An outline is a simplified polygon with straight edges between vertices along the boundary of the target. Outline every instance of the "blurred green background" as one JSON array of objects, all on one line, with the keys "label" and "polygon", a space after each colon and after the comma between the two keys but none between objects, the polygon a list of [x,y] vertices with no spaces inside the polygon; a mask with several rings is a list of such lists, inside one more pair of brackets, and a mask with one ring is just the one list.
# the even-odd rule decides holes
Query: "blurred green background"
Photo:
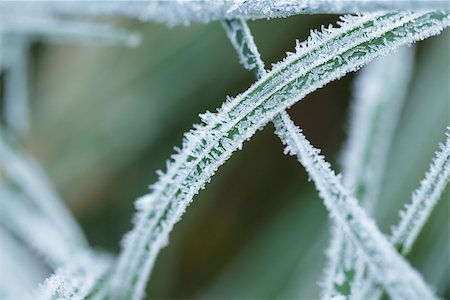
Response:
[{"label": "blurred green background", "polygon": [[[134,200],[148,191],[147,186],[157,179],[155,171],[165,166],[165,160],[181,142],[182,134],[198,121],[198,114],[219,107],[227,95],[233,96],[245,90],[254,81],[251,74],[240,66],[236,55],[219,23],[170,28],[162,25],[114,20],[125,28],[143,33],[143,44],[136,48],[85,44],[49,45],[37,43],[33,46],[32,87],[33,133],[27,144],[28,149],[41,161],[86,232],[92,245],[115,252],[119,251],[121,236],[130,229]],[[149,299],[205,298],[212,299],[317,299],[319,294],[317,283],[321,278],[328,238],[328,222],[327,213],[306,174],[295,158],[283,155],[281,143],[273,133],[273,125],[258,133],[217,172],[212,181],[197,197],[171,235],[169,246],[161,252],[147,290]],[[386,171],[377,217],[380,228],[385,232],[396,222],[399,209],[407,202],[423,176],[439,143],[444,140],[445,127],[450,124],[449,66],[450,38],[448,31],[419,44],[414,75],[407,103],[404,108]],[[340,169],[337,158],[346,136],[348,106],[350,102],[353,73],[308,96],[288,111],[313,144],[321,149],[336,170]],[[409,258],[442,297],[449,299],[449,191],[437,207]],[[249,23],[267,67],[283,58],[286,51],[293,51],[296,39],[304,40],[311,29],[336,21],[336,16],[298,16],[285,19],[253,21]]]}]

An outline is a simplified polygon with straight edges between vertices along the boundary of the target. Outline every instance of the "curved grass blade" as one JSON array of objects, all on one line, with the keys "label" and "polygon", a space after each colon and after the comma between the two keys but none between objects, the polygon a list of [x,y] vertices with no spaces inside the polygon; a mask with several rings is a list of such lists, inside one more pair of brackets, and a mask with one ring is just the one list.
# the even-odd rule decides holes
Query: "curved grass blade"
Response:
[{"label": "curved grass blade", "polygon": [[407,11],[429,9],[450,9],[449,0],[394,0],[390,1],[382,0],[262,0],[245,1],[239,0],[222,0],[210,1],[206,0],[188,1],[145,0],[137,1],[110,1],[104,0],[95,2],[85,1],[58,2],[48,1],[40,1],[36,3],[27,3],[27,6],[9,2],[0,3],[0,10],[18,13],[26,13],[31,14],[42,13],[62,15],[118,15],[131,17],[146,21],[155,21],[171,25],[182,24],[188,24],[192,22],[200,22],[204,23],[217,20],[248,19],[262,19],[286,17],[299,14],[321,14],[325,13],[332,14],[361,13],[387,11]]},{"label": "curved grass blade", "polygon": [[[357,198],[370,216],[375,205],[380,191],[385,162],[394,134],[402,105],[405,99],[411,75],[413,60],[413,52],[411,48],[403,47],[398,53],[378,59],[364,68],[357,78],[355,89],[355,98],[351,111],[351,118],[348,141],[344,149],[342,161],[343,171],[343,185],[353,192],[353,196]],[[364,264],[359,262],[353,247],[345,238],[343,234],[337,232],[338,228],[335,224],[332,228],[333,239],[331,239],[329,263],[327,267],[322,299],[330,299],[337,297],[348,297],[355,294],[360,288],[360,279],[364,272]]]},{"label": "curved grass blade", "polygon": [[[368,265],[373,275],[389,294],[392,299],[436,299],[419,274],[398,253],[378,229],[375,224],[358,204],[356,199],[351,196],[341,184],[339,179],[330,168],[329,164],[319,155],[320,151],[312,146],[284,112],[277,118],[283,118],[282,123],[278,121],[276,128],[277,134],[282,137],[282,141],[286,146],[285,153],[296,155],[314,182],[319,193],[332,218],[342,227],[349,238],[354,244]],[[287,124],[281,126],[278,124]]]},{"label": "curved grass blade", "polygon": [[166,173],[161,172],[158,182],[152,186],[152,192],[139,199],[136,203],[137,212],[134,221],[134,229],[128,233],[123,242],[123,250],[113,275],[111,295],[119,299],[139,299],[143,297],[146,284],[160,249],[167,244],[169,233],[192,200],[193,196],[209,182],[215,171],[260,128],[264,127],[273,117],[321,86],[346,74],[357,69],[374,58],[387,53],[400,46],[437,34],[449,24],[449,15],[443,12],[424,12],[422,13],[398,13],[376,14],[358,17],[347,17],[340,24],[342,28],[336,29],[327,28],[321,33],[313,33],[308,41],[298,45],[296,53],[288,56],[284,61],[280,63],[242,94],[226,102],[216,114],[208,113],[201,115],[205,125],[195,125],[193,130],[186,134],[182,149],[176,149],[177,153],[168,164]]}]

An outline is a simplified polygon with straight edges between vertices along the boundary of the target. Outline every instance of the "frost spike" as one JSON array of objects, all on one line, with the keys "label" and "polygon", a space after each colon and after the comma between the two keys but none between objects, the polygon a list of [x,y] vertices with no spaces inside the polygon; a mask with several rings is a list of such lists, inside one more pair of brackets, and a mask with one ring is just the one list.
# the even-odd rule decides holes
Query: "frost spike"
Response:
[{"label": "frost spike", "polygon": [[[330,166],[319,153],[321,152],[312,146],[285,113],[278,117],[284,119],[277,123],[276,131],[286,146],[285,153],[297,156],[298,160],[304,167],[313,181],[331,216],[342,228],[367,263],[372,274],[386,290],[392,299],[437,299],[420,276],[394,248],[378,229],[371,219],[358,204],[356,199],[351,196],[340,183],[339,179],[330,168]],[[279,124],[286,124],[284,127]]]}]

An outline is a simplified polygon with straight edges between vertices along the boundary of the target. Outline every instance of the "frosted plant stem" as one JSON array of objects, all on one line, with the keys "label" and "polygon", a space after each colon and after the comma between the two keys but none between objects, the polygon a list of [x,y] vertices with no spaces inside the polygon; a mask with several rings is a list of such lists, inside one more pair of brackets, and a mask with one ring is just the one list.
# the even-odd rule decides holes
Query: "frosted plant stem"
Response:
[{"label": "frosted plant stem", "polygon": [[310,37],[306,42],[297,44],[296,53],[290,55],[271,70],[242,94],[225,102],[216,113],[207,113],[201,116],[204,124],[194,125],[194,129],[186,133],[181,150],[176,148],[176,153],[168,163],[166,173],[159,172],[159,180],[152,187],[152,191],[136,201],[137,211],[134,218],[134,227],[124,238],[118,263],[112,274],[110,293],[111,298],[136,300],[142,299],[148,279],[160,249],[167,244],[170,231],[180,218],[194,197],[211,179],[216,170],[258,130],[263,127],[277,115],[315,90],[349,72],[354,71],[374,58],[388,53],[400,46],[437,34],[449,25],[449,15],[444,12],[421,12],[419,13],[384,13],[344,18],[340,23],[341,27],[336,29],[324,28],[322,33],[312,32]]},{"label": "frosted plant stem", "polygon": [[[263,61],[262,60],[250,30],[245,20],[241,19],[234,20],[229,20],[223,21],[223,25],[227,34],[239,57],[240,61],[244,68],[250,71],[255,74],[256,79],[259,79],[266,74]],[[273,119],[276,122],[283,119],[277,118]]]},{"label": "frosted plant stem", "polygon": [[298,156],[300,163],[304,166],[310,177],[314,182],[319,193],[332,218],[341,226],[364,259],[376,280],[385,288],[391,298],[409,300],[437,299],[421,277],[393,247],[378,229],[372,220],[358,204],[357,200],[347,192],[341,184],[339,179],[330,168],[330,166],[319,153],[321,152],[312,146],[289,118],[286,113],[282,113],[278,118],[282,118],[283,123],[277,122],[276,131],[286,146],[285,153]]},{"label": "frosted plant stem", "polygon": [[[347,144],[344,148],[342,161],[343,171],[343,185],[353,192],[353,196],[358,199],[368,214],[371,214],[376,203],[381,187],[381,182],[387,155],[390,148],[403,102],[404,102],[412,71],[413,57],[412,48],[402,47],[399,52],[376,60],[361,70],[357,78],[354,90],[355,99],[351,108],[351,119]],[[342,233],[338,233],[336,224],[333,224],[331,234],[335,235],[331,240],[329,255],[329,261],[325,275],[322,298],[329,299],[340,296],[346,298],[354,295],[360,288],[364,265],[360,262],[352,245],[347,241]]]},{"label": "frosted plant stem", "polygon": [[69,247],[75,249],[82,249],[87,246],[87,242],[81,229],[61,200],[55,191],[45,173],[34,159],[9,144],[4,136],[5,132],[4,129],[0,129],[0,168],[5,174],[7,178],[24,192],[33,203],[34,207],[41,213],[45,215],[65,239]]},{"label": "frosted plant stem", "polygon": [[448,0],[359,0],[254,0],[250,1],[234,0],[214,0],[178,1],[156,0],[126,1],[109,1],[105,0],[95,1],[70,1],[58,2],[46,0],[23,5],[10,1],[0,2],[0,11],[6,11],[12,14],[26,14],[34,15],[38,14],[61,15],[95,15],[117,15],[137,18],[143,21],[152,21],[164,23],[171,25],[186,24],[193,22],[200,22],[204,23],[212,21],[238,19],[262,19],[286,17],[299,14],[321,14],[326,13],[331,14],[362,13],[388,11],[415,11],[427,9],[450,9],[450,5]]},{"label": "frosted plant stem", "polygon": [[239,19],[233,20],[226,20],[222,22],[224,28],[226,32],[228,37],[236,51],[238,55],[241,65],[246,69],[252,72],[257,80],[264,76],[266,73],[265,67],[250,30],[245,20]]},{"label": "frosted plant stem", "polygon": [[[429,217],[433,209],[437,203],[442,197],[442,193],[450,180],[450,126],[447,130],[447,138],[444,144],[440,146],[440,150],[436,153],[428,170],[418,189],[413,194],[411,201],[400,214],[400,220],[398,224],[393,226],[391,235],[389,239],[392,244],[401,254],[406,255],[410,252],[413,244]],[[377,284],[368,278],[361,289],[361,296],[357,299],[380,299],[382,291]]]}]

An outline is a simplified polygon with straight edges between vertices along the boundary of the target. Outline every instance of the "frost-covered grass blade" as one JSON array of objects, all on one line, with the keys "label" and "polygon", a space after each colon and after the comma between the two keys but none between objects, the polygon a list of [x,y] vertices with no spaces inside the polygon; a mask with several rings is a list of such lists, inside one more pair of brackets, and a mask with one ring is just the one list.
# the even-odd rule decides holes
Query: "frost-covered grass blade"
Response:
[{"label": "frost-covered grass blade", "polygon": [[242,94],[226,102],[215,114],[207,113],[203,115],[204,125],[195,125],[193,130],[186,134],[183,145],[167,164],[167,173],[161,173],[158,182],[152,186],[152,192],[136,201],[137,212],[134,221],[134,228],[126,237],[123,242],[124,247],[113,275],[111,296],[118,298],[141,299],[155,260],[161,248],[167,244],[169,233],[184,212],[194,196],[209,182],[214,173],[231,155],[235,151],[241,148],[243,143],[278,114],[321,86],[346,74],[357,69],[374,58],[387,53],[400,46],[414,42],[438,33],[449,24],[448,14],[444,12],[424,12],[420,13],[394,13],[374,14],[358,17],[346,17],[338,29],[324,28],[322,33],[313,33],[307,42],[298,45],[296,53],[289,56],[280,63]]},{"label": "frost-covered grass blade", "polygon": [[400,222],[393,228],[392,232],[391,241],[394,246],[401,253],[405,255],[409,253],[415,240],[426,222],[432,210],[441,196],[450,179],[450,127],[447,130],[447,139],[445,143],[440,146],[440,151],[436,152],[435,156],[426,174],[419,187],[413,194],[411,201],[400,214]]},{"label": "frost-covered grass blade", "polygon": [[[381,183],[386,159],[394,133],[402,105],[405,99],[412,69],[413,57],[413,49],[404,47],[397,53],[378,59],[361,70],[355,85],[355,99],[352,106],[348,140],[343,153],[342,163],[343,169],[343,185],[353,193],[354,197],[358,199],[368,214],[372,212],[381,189]],[[346,240],[342,232],[337,232],[340,227],[333,225],[332,230],[332,237],[329,252],[329,263],[327,268],[322,298],[329,299],[340,296],[347,297],[357,294],[360,287],[360,280],[364,271],[363,265],[358,260],[353,246]]]},{"label": "frost-covered grass blade", "polygon": [[77,1],[63,2],[41,1],[34,3],[29,3],[25,6],[12,2],[6,2],[0,3],[0,10],[5,10],[16,13],[66,15],[117,15],[133,17],[140,20],[166,23],[170,25],[185,24],[192,22],[200,22],[204,23],[217,20],[248,19],[262,19],[286,17],[299,14],[324,14],[364,13],[371,12],[411,10],[436,9],[450,9],[450,3],[446,0],[394,0],[390,1],[382,0],[262,0],[243,1],[239,0],[222,0],[210,1],[206,0],[186,1],[143,0],[139,1],[104,1]]},{"label": "frost-covered grass blade", "polygon": [[[356,199],[351,196],[341,184],[339,179],[330,168],[329,164],[319,155],[320,151],[312,147],[300,131],[290,120],[284,112],[279,118],[283,118],[282,122],[277,122],[276,130],[286,147],[285,153],[297,156],[300,162],[305,168],[313,181],[331,216],[345,231],[348,237],[354,244],[368,265],[373,275],[389,294],[392,299],[436,299],[421,277],[398,253],[378,229],[375,224],[358,204]],[[286,124],[284,127],[279,124]]]},{"label": "frost-covered grass blade", "polygon": [[[392,245],[403,255],[407,255],[410,251],[421,230],[426,223],[433,209],[437,203],[442,197],[443,192],[450,179],[450,127],[447,130],[447,139],[445,143],[440,146],[440,151],[436,152],[435,156],[427,172],[418,189],[414,192],[411,200],[400,214],[400,221],[392,228],[392,232],[389,238]],[[359,299],[379,299],[382,293],[382,289],[374,282],[370,278],[366,278],[366,280],[360,288]]]}]

